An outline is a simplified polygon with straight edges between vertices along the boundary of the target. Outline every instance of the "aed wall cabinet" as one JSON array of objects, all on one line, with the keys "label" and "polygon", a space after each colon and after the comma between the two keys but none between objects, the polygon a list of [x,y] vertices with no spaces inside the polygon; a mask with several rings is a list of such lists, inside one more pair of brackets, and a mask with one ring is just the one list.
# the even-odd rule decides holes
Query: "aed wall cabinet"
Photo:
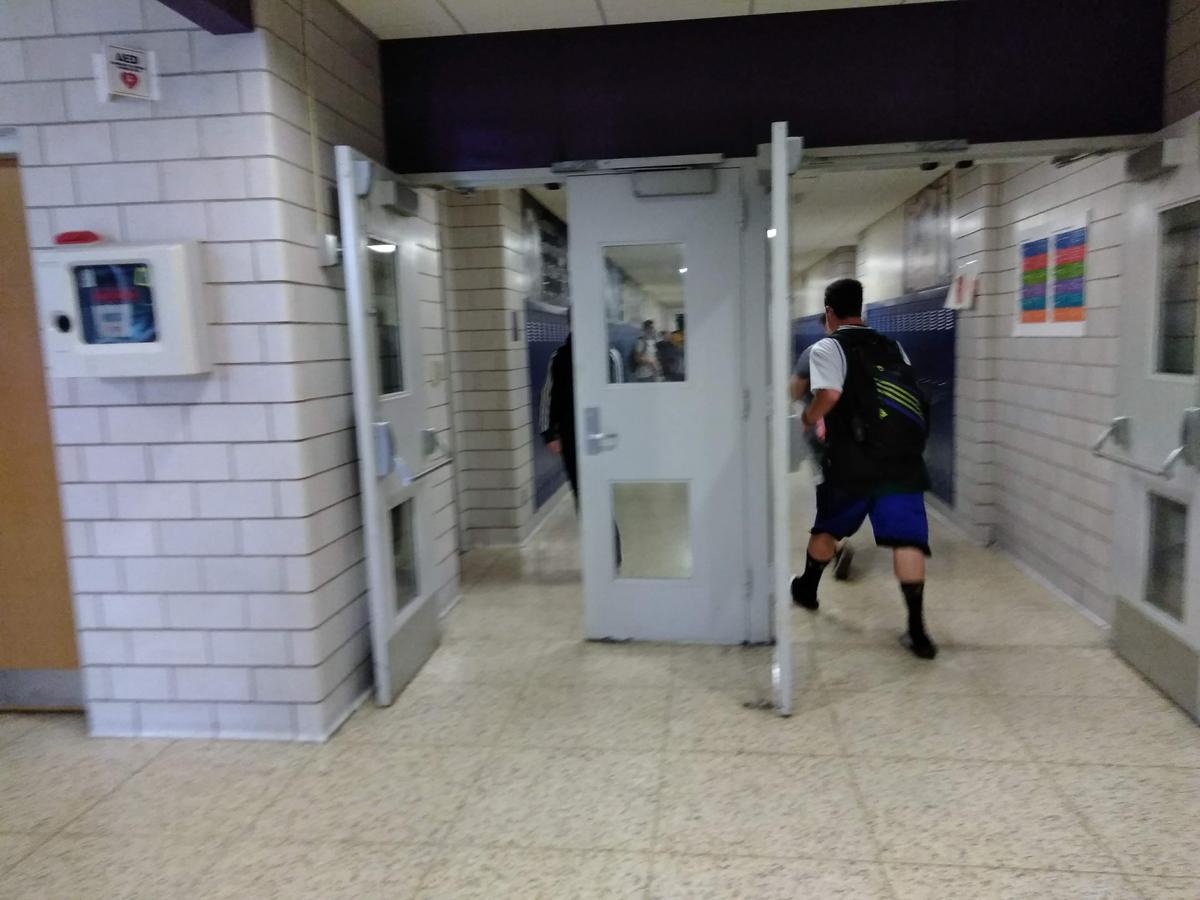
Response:
[{"label": "aed wall cabinet", "polygon": [[210,370],[205,292],[198,244],[193,241],[172,243],[116,244],[101,243],[42,251],[37,254],[37,290],[48,364],[53,375],[107,377],[198,374]]}]

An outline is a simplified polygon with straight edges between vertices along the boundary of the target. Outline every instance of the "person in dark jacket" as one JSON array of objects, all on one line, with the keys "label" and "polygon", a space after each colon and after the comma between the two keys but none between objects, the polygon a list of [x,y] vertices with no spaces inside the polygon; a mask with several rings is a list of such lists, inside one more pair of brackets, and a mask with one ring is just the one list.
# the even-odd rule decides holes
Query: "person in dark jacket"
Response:
[{"label": "person in dark jacket", "polygon": [[577,446],[575,435],[572,337],[569,333],[564,343],[552,354],[542,391],[539,414],[539,430],[546,447],[561,457],[570,486],[578,504]]},{"label": "person in dark jacket", "polygon": [[[577,444],[575,426],[572,335],[568,334],[566,340],[551,356],[540,399],[539,418],[539,430],[546,447],[560,456],[578,509],[579,505]],[[623,563],[619,528],[613,523],[615,557],[618,568]],[[615,376],[611,357],[609,363],[610,380]]]}]

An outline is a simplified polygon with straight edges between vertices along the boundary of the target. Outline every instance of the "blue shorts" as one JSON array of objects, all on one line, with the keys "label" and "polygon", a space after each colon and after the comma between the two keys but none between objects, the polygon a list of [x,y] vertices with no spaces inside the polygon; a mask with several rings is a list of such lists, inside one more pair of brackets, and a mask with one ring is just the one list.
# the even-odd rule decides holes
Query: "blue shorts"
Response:
[{"label": "blue shorts", "polygon": [[845,494],[827,483],[817,486],[817,509],[816,520],[812,529],[812,534],[828,534],[839,540],[855,534],[866,519],[870,518],[877,545],[889,547],[910,547],[922,550],[926,555],[930,555],[928,524],[922,493],[902,493],[861,497]]}]

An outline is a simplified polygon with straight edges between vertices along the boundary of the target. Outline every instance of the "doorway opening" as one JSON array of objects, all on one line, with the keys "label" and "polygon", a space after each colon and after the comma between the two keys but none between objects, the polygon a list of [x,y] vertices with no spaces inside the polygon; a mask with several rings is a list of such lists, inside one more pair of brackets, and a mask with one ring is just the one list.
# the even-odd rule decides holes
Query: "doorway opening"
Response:
[{"label": "doorway opening", "polygon": [[[1022,218],[1064,231],[1077,203],[1060,212],[1049,199],[1118,166],[1121,154],[1050,154],[1048,148],[1013,147],[1007,156],[990,147],[980,162],[944,154],[931,162],[915,154],[847,154],[840,161],[819,153],[790,178],[789,203],[792,219],[789,346],[792,357],[819,336],[820,293],[835,276],[855,276],[865,284],[868,323],[908,347],[932,406],[929,462],[933,484],[931,505],[979,542],[997,537],[991,515],[998,502],[975,453],[991,439],[978,432],[981,404],[992,403],[986,383],[997,378],[983,343],[1019,323],[1020,311],[1011,307],[1020,285],[1008,281],[1016,242],[992,244],[996,223],[1020,206]],[[692,515],[694,493],[686,479],[615,477],[597,494],[606,511],[595,528],[595,552],[606,558],[596,571],[617,585],[623,566],[648,588],[687,577],[697,558],[683,523]],[[640,391],[632,351],[610,346],[623,328],[631,345],[640,340],[639,325],[654,318],[656,339],[663,339],[658,319],[671,319],[670,302],[649,303],[655,292],[677,296],[693,270],[685,245],[653,235],[632,241],[612,228],[597,231],[595,265],[623,272],[596,322],[597,365],[602,397]],[[792,547],[789,569],[800,569],[812,513],[811,466],[789,453]],[[764,355],[765,317],[754,324],[752,317],[737,326],[754,335],[750,354],[764,364],[758,376],[741,375],[745,405],[760,428],[769,399]],[[511,578],[537,571],[536,554],[526,551],[519,565],[508,550],[479,547],[475,572]],[[623,440],[622,427],[608,428],[603,408],[598,419],[579,418],[599,452],[580,461],[580,469],[609,453],[604,442]],[[639,510],[632,520],[646,525],[654,535],[635,538],[637,552],[630,564],[623,561],[629,540],[620,520],[622,507]],[[757,215],[754,254],[767,255],[766,199],[759,194],[760,208],[734,212],[740,220]],[[557,560],[570,558],[572,509],[569,505],[554,522]],[[870,579],[889,580],[882,556],[870,551],[859,557],[857,569]],[[1040,195],[998,211],[997,195],[1037,182]],[[949,293],[966,275],[976,294],[964,312],[948,308]],[[689,346],[683,355],[681,384],[687,384],[697,360],[690,344],[694,316],[684,310],[682,325]],[[770,637],[769,590],[765,586],[743,610],[744,620],[761,613]],[[902,606],[889,587],[881,605],[899,635],[903,628]],[[582,226],[574,205],[559,222],[570,237]],[[565,198],[572,190],[533,186],[527,194]],[[530,429],[536,453],[545,449],[536,424]],[[809,637],[818,626],[800,621],[796,627]],[[664,372],[652,390],[672,390]],[[750,318],[755,312],[746,292],[741,303]],[[764,481],[748,463],[744,477]],[[758,541],[768,540],[765,511]],[[557,569],[558,587],[565,587],[566,570]],[[1033,342],[1031,352],[1041,353],[1051,345]],[[661,445],[647,455],[667,456]],[[759,572],[750,571],[745,581],[752,585]],[[1103,256],[1104,243],[1091,245]],[[547,454],[549,467],[560,460]]]}]

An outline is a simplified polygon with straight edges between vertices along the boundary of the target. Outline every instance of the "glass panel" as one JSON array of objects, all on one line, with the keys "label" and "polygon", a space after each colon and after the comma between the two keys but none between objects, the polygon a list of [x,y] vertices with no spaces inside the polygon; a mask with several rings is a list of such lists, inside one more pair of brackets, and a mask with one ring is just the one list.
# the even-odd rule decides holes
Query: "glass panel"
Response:
[{"label": "glass panel", "polygon": [[1182,621],[1184,600],[1184,578],[1187,542],[1187,505],[1151,493],[1150,498],[1150,520],[1149,573],[1147,583],[1146,602]]},{"label": "glass panel", "polygon": [[617,568],[618,576],[628,578],[686,578],[691,576],[693,561],[690,537],[689,486],[687,482],[622,482],[612,484],[612,496]]},{"label": "glass panel", "polygon": [[88,344],[119,344],[156,342],[157,338],[153,291],[150,266],[142,262],[100,263],[75,266],[73,272],[84,342]]},{"label": "glass panel", "polygon": [[375,311],[380,372],[380,390],[382,394],[393,394],[404,390],[401,350],[401,329],[399,313],[399,303],[397,249],[395,244],[374,238],[368,238],[368,251],[373,307]]},{"label": "glass panel", "polygon": [[609,354],[608,383],[643,383],[685,380],[685,277],[687,269],[683,244],[640,244],[604,247],[605,275],[604,290]]},{"label": "glass panel", "polygon": [[1161,240],[1162,244],[1157,346],[1157,370],[1162,373],[1190,375],[1195,371],[1198,292],[1200,294],[1200,201],[1165,211],[1161,217]]},{"label": "glass panel", "polygon": [[391,509],[391,523],[396,593],[396,608],[398,613],[416,597],[418,588],[414,546],[412,502],[407,501]]}]

